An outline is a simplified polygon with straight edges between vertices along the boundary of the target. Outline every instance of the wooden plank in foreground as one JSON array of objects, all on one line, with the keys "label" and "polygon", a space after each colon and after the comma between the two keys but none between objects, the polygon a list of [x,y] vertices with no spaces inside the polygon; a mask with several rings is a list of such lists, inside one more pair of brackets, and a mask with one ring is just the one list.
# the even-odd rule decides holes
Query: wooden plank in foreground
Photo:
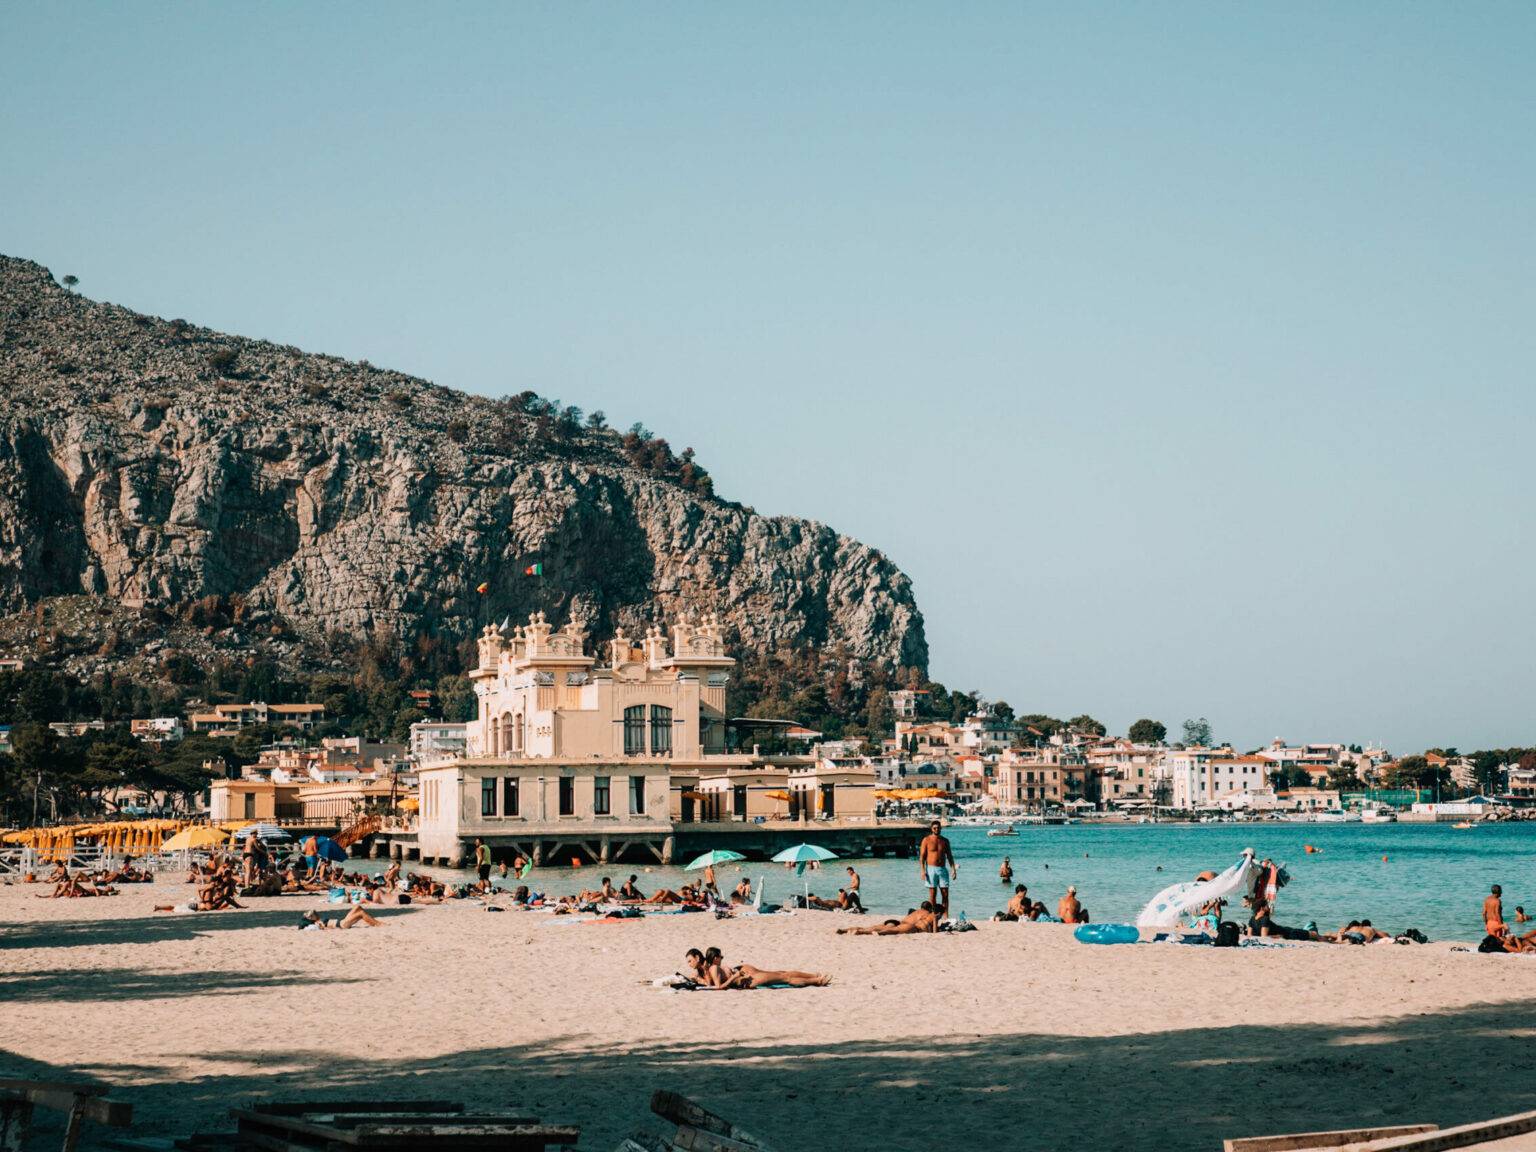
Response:
[{"label": "wooden plank in foreground", "polygon": [[1437,1124],[1423,1124],[1337,1130],[1232,1139],[1224,1140],[1224,1152],[1300,1152],[1311,1149],[1339,1148],[1383,1139],[1437,1131]]},{"label": "wooden plank in foreground", "polygon": [[1436,1130],[1424,1134],[1374,1140],[1364,1145],[1362,1151],[1377,1152],[1446,1152],[1453,1149],[1469,1148],[1517,1136],[1536,1132],[1536,1110],[1509,1116]]},{"label": "wooden plank in foreground", "polygon": [[300,1115],[316,1113],[328,1113],[347,1114],[377,1112],[462,1113],[465,1107],[462,1103],[436,1100],[358,1100],[336,1101],[321,1101],[275,1102],[258,1103],[251,1106],[250,1111],[278,1115]]},{"label": "wooden plank in foreground", "polygon": [[58,1082],[23,1079],[0,1079],[0,1090],[17,1091],[27,1091],[36,1090],[82,1096],[102,1096],[107,1093],[108,1087],[100,1084],[81,1082]]},{"label": "wooden plank in foreground", "polygon": [[78,1130],[78,1121],[85,1118],[109,1127],[128,1127],[132,1122],[132,1104],[105,1099],[106,1086],[97,1085],[77,1085],[53,1082],[17,1080],[0,1081],[0,1095],[70,1115],[70,1123]]}]

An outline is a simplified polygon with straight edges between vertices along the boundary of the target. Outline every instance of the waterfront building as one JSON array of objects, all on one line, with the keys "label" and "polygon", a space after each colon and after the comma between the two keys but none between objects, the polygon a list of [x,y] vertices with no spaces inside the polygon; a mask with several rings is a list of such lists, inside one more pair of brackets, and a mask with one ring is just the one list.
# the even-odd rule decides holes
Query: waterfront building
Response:
[{"label": "waterfront building", "polygon": [[620,631],[605,646],[606,664],[586,652],[586,632],[573,620],[557,631],[537,612],[524,627],[487,626],[478,639],[478,665],[470,674],[477,697],[477,717],[468,724],[464,756],[421,763],[417,842],[422,858],[461,861],[475,838],[483,838],[499,859],[520,851],[535,860],[647,858],[670,861],[679,827],[826,818],[847,819],[873,809],[874,769],[810,756],[768,756],[727,750],[725,692],[735,660],[726,655],[719,619],[674,622],[670,635],[654,624],[637,640]]},{"label": "waterfront building", "polygon": [[1189,810],[1213,806],[1223,794],[1240,790],[1252,790],[1265,787],[1272,762],[1258,755],[1237,755],[1229,745],[1218,748],[1191,747],[1184,749],[1170,749],[1164,757],[1171,783],[1172,806],[1177,809]]},{"label": "waterfront building", "polygon": [[1067,765],[1063,763],[1059,748],[1008,749],[1001,754],[995,766],[991,790],[994,801],[1002,808],[1036,811],[1060,807],[1067,799],[1065,778]]},{"label": "waterfront building", "polygon": [[958,729],[958,744],[961,749],[984,755],[994,755],[1011,746],[1015,741],[1020,730],[1017,725],[994,714],[988,710],[968,715]]},{"label": "waterfront building", "polygon": [[437,721],[420,721],[411,725],[409,735],[409,757],[418,764],[428,760],[454,757],[463,755],[467,747],[468,724]]}]

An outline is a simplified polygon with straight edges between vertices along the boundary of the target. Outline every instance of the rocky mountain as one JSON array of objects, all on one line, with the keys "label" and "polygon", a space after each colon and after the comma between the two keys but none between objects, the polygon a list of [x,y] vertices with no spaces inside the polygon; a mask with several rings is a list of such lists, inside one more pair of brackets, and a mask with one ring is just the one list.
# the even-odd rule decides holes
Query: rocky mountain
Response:
[{"label": "rocky mountain", "polygon": [[251,631],[296,637],[306,651],[323,650],[328,636],[471,634],[487,620],[543,609],[555,620],[572,613],[598,634],[682,612],[719,611],[745,650],[843,646],[852,658],[926,669],[924,625],[907,577],[881,553],[813,521],[764,516],[719,498],[700,464],[638,428],[623,435],[527,393],[504,401],[472,396],[399,373],[148,316],[82,298],[34,263],[0,256],[0,609],[13,623],[43,619],[38,604],[92,602],[104,617],[173,612],[200,601],[225,606]]}]

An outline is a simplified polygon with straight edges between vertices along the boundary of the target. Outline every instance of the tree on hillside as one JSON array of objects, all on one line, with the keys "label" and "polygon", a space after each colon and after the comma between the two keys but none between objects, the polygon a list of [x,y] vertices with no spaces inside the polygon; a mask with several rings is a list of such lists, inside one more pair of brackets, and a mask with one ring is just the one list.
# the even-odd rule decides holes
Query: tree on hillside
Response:
[{"label": "tree on hillside", "polygon": [[1357,790],[1363,787],[1363,783],[1359,778],[1354,764],[1350,763],[1331,765],[1328,770],[1328,786],[1333,789],[1341,791],[1350,790]]},{"label": "tree on hillside", "polygon": [[78,278],[72,274],[66,274],[61,281],[66,290],[72,293],[79,282]]},{"label": "tree on hillside", "polygon": [[1392,786],[1399,788],[1427,787],[1433,785],[1434,773],[1424,755],[1415,755],[1402,758],[1394,763],[1389,770],[1388,779]]},{"label": "tree on hillside", "polygon": [[1129,727],[1128,737],[1133,743],[1159,744],[1163,742],[1167,734],[1167,730],[1165,725],[1155,720],[1144,718],[1138,720]]},{"label": "tree on hillside", "polygon": [[1087,714],[1081,714],[1067,721],[1067,727],[1078,734],[1094,736],[1102,736],[1106,734],[1107,730],[1106,726]]},{"label": "tree on hillside", "polygon": [[1475,752],[1471,756],[1474,777],[1481,791],[1495,791],[1502,786],[1503,768],[1506,763],[1503,752],[1489,750]]},{"label": "tree on hillside", "polygon": [[10,736],[11,750],[17,772],[25,788],[31,792],[31,824],[37,824],[45,786],[53,781],[62,766],[57,735],[43,723],[30,722],[13,726]]},{"label": "tree on hillside", "polygon": [[1294,787],[1306,787],[1311,785],[1311,777],[1305,769],[1298,765],[1285,765],[1271,771],[1268,775],[1268,782],[1277,790],[1287,790]]},{"label": "tree on hillside", "polygon": [[1183,743],[1187,746],[1211,747],[1213,743],[1212,726],[1206,718],[1202,717],[1197,719],[1186,719],[1183,723]]},{"label": "tree on hillside", "polygon": [[1030,714],[1015,718],[1020,728],[1020,743],[1032,745],[1048,739],[1064,727],[1064,722],[1056,718],[1043,714]]}]

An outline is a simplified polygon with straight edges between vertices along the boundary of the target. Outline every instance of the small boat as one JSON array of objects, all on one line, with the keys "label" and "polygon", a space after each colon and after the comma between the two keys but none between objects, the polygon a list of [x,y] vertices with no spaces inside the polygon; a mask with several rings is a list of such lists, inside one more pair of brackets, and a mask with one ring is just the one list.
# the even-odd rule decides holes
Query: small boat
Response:
[{"label": "small boat", "polygon": [[991,829],[987,833],[987,837],[1017,837],[1018,834],[1011,823],[1003,827]]}]

